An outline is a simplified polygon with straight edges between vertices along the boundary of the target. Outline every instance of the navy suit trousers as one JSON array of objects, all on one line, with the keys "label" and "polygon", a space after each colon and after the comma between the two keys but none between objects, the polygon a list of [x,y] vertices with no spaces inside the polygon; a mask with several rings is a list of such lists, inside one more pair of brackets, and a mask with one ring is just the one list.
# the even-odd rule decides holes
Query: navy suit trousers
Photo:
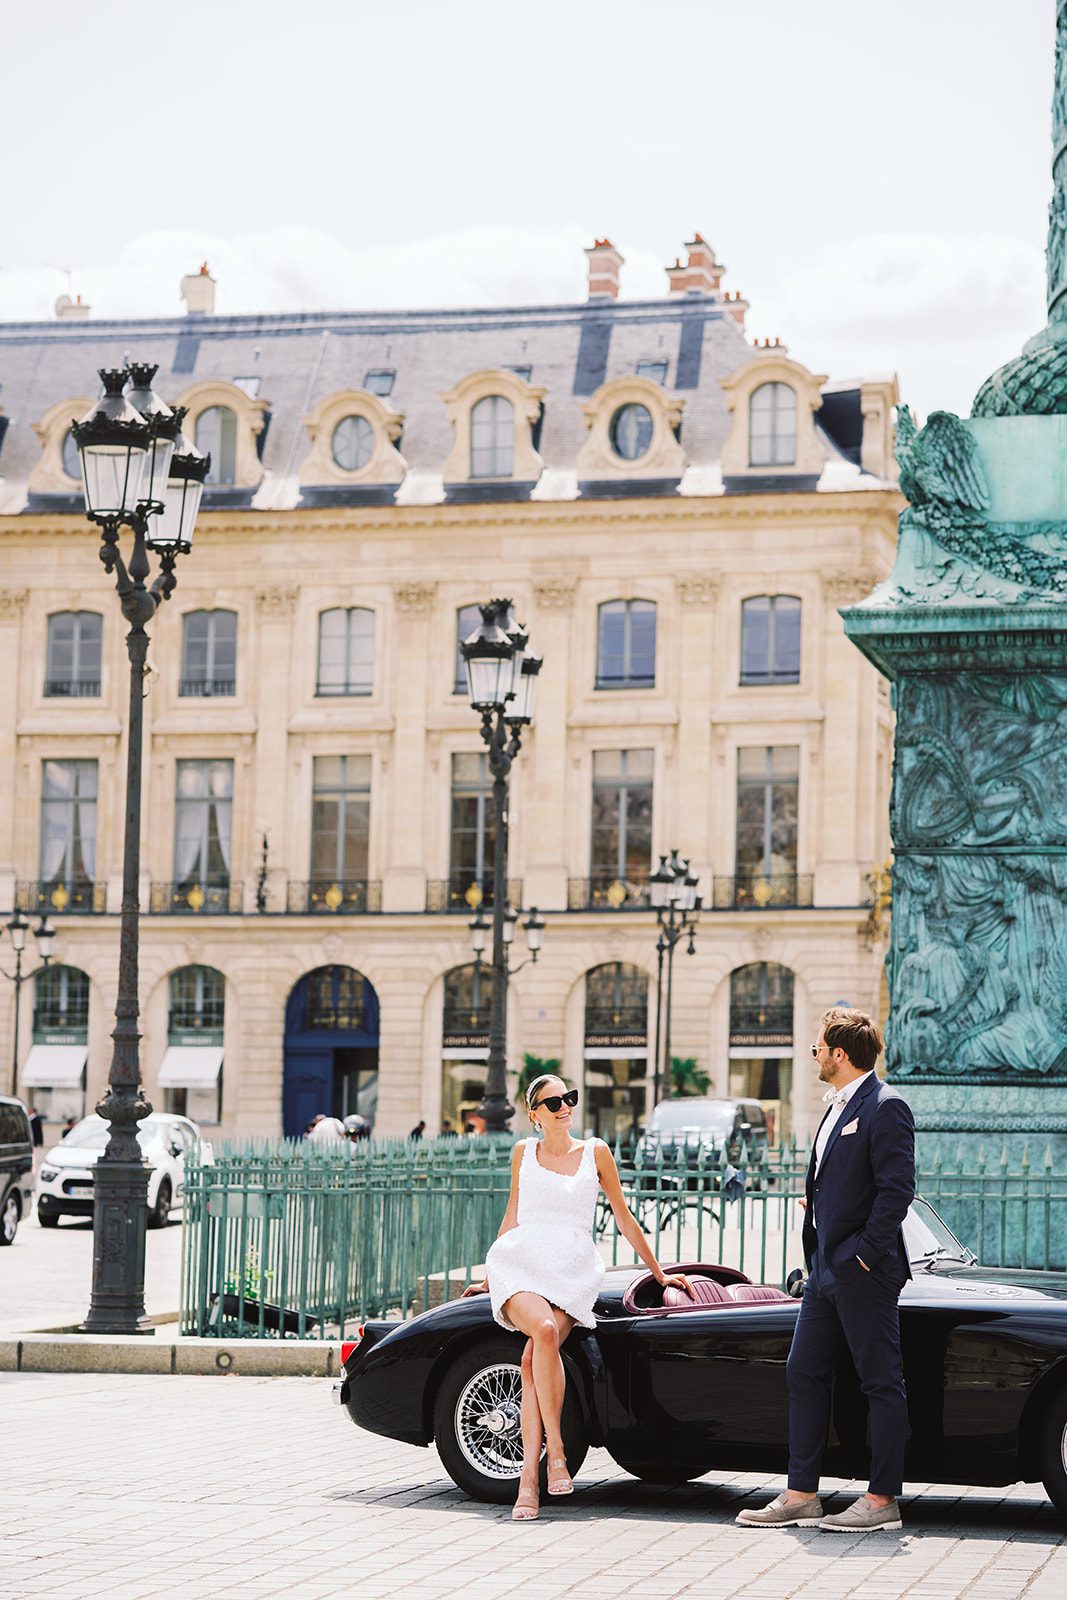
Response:
[{"label": "navy suit trousers", "polygon": [[802,1299],[787,1366],[789,1405],[789,1488],[808,1493],[818,1491],[821,1461],[829,1430],[833,1371],[850,1354],[868,1404],[871,1453],[870,1492],[893,1497],[901,1492],[908,1419],[900,1345],[898,1299],[905,1279],[894,1269],[865,1272],[860,1268],[855,1278],[840,1283],[816,1252]]}]

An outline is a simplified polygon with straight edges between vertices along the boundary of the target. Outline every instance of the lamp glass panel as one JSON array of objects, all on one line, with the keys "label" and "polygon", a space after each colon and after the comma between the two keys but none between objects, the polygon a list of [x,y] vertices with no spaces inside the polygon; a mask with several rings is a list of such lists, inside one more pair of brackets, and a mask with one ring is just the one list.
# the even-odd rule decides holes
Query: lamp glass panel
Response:
[{"label": "lamp glass panel", "polygon": [[95,514],[117,516],[133,510],[138,499],[147,453],[145,449],[119,445],[88,445],[82,452],[82,468],[87,510]]}]

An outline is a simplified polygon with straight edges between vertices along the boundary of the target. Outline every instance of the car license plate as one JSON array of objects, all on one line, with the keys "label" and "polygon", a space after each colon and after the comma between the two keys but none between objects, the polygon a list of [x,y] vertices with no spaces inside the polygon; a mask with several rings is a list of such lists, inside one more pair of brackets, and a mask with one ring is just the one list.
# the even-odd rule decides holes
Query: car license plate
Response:
[{"label": "car license plate", "polygon": [[93,1187],[90,1185],[72,1185],[69,1191],[72,1198],[93,1198]]}]

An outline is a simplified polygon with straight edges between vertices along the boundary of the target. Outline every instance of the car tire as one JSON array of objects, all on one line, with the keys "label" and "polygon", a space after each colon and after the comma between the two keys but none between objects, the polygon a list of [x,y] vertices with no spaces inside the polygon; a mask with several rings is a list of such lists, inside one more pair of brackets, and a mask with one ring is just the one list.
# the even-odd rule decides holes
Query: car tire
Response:
[{"label": "car tire", "polygon": [[[434,1440],[443,1465],[456,1485],[473,1499],[495,1504],[513,1504],[517,1492],[522,1451],[518,1422],[518,1408],[521,1389],[521,1344],[515,1339],[482,1340],[464,1350],[445,1371],[434,1404]],[[588,1451],[588,1439],[580,1402],[570,1382],[565,1393],[561,1424],[568,1469],[573,1477],[579,1472]],[[506,1427],[498,1432],[480,1423],[479,1416],[506,1417]],[[542,1495],[546,1494],[547,1460],[542,1456],[541,1471]]]},{"label": "car tire", "polygon": [[57,1212],[43,1211],[38,1206],[37,1215],[37,1220],[40,1227],[49,1229],[58,1227],[60,1217]]},{"label": "car tire", "polygon": [[151,1228],[162,1228],[168,1226],[171,1203],[171,1186],[168,1178],[163,1178],[160,1183],[155,1202],[148,1214],[147,1226]]},{"label": "car tire", "polygon": [[11,1190],[0,1205],[0,1246],[7,1246],[13,1244],[21,1216],[20,1203],[16,1192]]},{"label": "car tire", "polygon": [[678,1486],[703,1476],[707,1469],[699,1467],[687,1468],[678,1464],[625,1461],[621,1460],[617,1462],[623,1471],[640,1480],[651,1484],[667,1486]]},{"label": "car tire", "polygon": [[1062,1388],[1048,1406],[1041,1433],[1038,1459],[1041,1478],[1050,1500],[1060,1515],[1067,1518],[1067,1388]]}]

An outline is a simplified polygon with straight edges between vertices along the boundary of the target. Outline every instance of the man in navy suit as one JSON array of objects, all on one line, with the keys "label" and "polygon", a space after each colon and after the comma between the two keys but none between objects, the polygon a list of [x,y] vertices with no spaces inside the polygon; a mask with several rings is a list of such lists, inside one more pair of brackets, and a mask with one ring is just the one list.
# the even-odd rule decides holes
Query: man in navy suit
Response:
[{"label": "man in navy suit", "polygon": [[[803,1243],[809,1273],[787,1364],[790,1458],[787,1491],[761,1510],[742,1510],[736,1521],[749,1525],[784,1526],[813,1523],[833,1531],[861,1532],[902,1527],[897,1497],[901,1487],[908,1424],[900,1345],[898,1299],[910,1271],[901,1225],[915,1192],[914,1123],[909,1105],[873,1071],[883,1044],[878,1026],[862,1011],[835,1006],[822,1017],[818,1042],[812,1047],[829,1106],[819,1127],[807,1175]],[[872,1467],[868,1492],[838,1515],[824,1515],[818,1493],[821,1458],[828,1434],[833,1373],[847,1353],[852,1358],[868,1407]]]}]

